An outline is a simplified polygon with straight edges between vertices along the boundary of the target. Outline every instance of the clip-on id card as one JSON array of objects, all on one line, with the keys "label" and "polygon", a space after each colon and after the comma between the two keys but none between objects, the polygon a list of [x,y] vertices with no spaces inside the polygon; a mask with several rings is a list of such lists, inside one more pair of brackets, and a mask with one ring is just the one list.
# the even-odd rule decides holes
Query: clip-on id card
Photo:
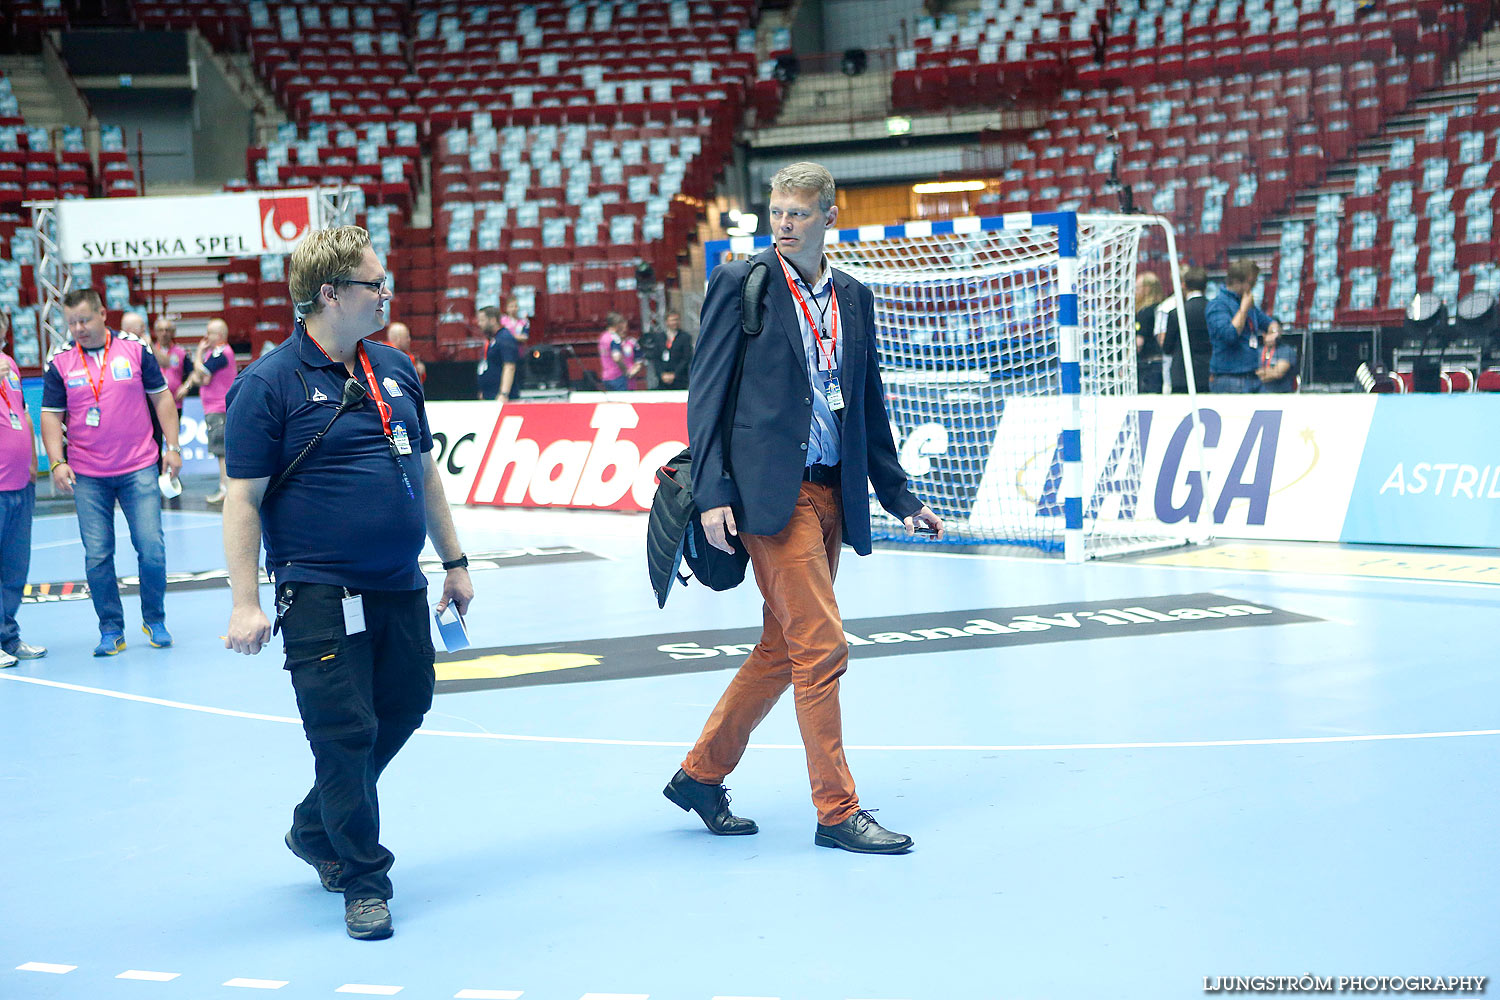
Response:
[{"label": "clip-on id card", "polygon": [[465,624],[455,605],[451,603],[441,612],[434,612],[438,630],[447,652],[454,652],[470,647],[470,642]]}]

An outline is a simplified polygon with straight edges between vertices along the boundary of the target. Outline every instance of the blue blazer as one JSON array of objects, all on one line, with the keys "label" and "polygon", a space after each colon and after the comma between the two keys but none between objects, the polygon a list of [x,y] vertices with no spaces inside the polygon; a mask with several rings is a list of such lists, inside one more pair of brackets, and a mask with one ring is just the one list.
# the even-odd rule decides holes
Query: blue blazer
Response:
[{"label": "blue blazer", "polygon": [[[751,261],[735,261],[717,267],[709,280],[691,373],[688,415],[694,501],[699,512],[726,505],[733,509],[738,531],[774,536],[787,526],[799,494],[811,428],[813,392],[796,308],[772,247],[754,258],[769,265],[762,333],[750,338],[729,444],[730,460],[726,468],[721,422],[743,334],[741,322],[741,286]],[[915,514],[923,506],[907,487],[907,477],[899,462],[887,413],[875,346],[873,296],[867,287],[835,269],[832,280],[839,300],[842,347],[841,383],[845,397],[840,445],[844,541],[862,556],[872,551],[868,493],[871,484],[882,506],[899,519]]]}]

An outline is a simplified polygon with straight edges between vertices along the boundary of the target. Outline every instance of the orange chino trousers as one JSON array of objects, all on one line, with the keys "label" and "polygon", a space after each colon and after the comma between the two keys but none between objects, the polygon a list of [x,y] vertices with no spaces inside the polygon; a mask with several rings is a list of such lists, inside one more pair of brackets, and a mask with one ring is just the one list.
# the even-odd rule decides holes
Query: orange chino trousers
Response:
[{"label": "orange chino trousers", "polygon": [[840,678],[847,667],[848,647],[833,590],[842,539],[839,487],[803,482],[791,519],[781,532],[773,536],[741,533],[764,601],[762,636],[728,686],[682,766],[688,776],[706,784],[720,784],[739,762],[752,734],[790,684],[793,688],[797,718],[807,757],[812,796],[821,825],[839,824],[859,809],[854,782],[844,754],[839,696]]}]

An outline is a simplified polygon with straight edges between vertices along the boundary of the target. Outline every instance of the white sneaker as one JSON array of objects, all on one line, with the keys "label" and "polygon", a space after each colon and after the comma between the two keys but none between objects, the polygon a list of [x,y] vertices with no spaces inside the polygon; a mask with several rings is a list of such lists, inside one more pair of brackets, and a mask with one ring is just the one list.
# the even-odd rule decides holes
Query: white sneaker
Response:
[{"label": "white sneaker", "polygon": [[19,662],[18,658],[8,653],[0,651],[0,668],[15,667]]},{"label": "white sneaker", "polygon": [[206,503],[211,504],[218,504],[224,501],[227,491],[222,487],[206,497]]}]

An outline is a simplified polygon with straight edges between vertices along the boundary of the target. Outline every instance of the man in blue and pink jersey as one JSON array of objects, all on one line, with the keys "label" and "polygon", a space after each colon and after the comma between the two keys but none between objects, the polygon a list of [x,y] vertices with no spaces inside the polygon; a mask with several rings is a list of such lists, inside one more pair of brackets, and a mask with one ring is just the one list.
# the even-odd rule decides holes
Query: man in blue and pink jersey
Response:
[{"label": "man in blue and pink jersey", "polygon": [[[32,524],[35,500],[33,473],[36,465],[33,430],[23,396],[18,367],[12,357],[0,352],[0,405],[5,413],[0,418],[0,601],[3,605],[3,620],[0,624],[0,667],[13,667],[22,659],[35,659],[46,655],[46,649],[21,641],[16,618],[29,572]],[[0,343],[8,328],[8,318],[0,312]]]},{"label": "man in blue and pink jersey", "polygon": [[218,490],[206,498],[207,503],[218,504],[224,500],[227,487],[225,460],[224,432],[227,396],[237,371],[236,355],[228,343],[229,331],[227,323],[220,318],[208,321],[204,338],[200,342],[193,357],[194,380],[200,387],[200,396],[205,416],[205,426],[208,449],[218,460],[220,478]]},{"label": "man in blue and pink jersey", "polygon": [[152,349],[139,338],[109,330],[100,293],[91,288],[72,291],[63,299],[63,313],[74,342],[50,357],[45,376],[41,419],[43,443],[49,457],[53,482],[62,493],[74,495],[86,562],[86,575],[100,627],[101,640],[93,655],[109,656],[125,650],[123,610],[114,565],[114,510],[117,500],[125,515],[137,554],[143,627],[152,646],[163,647],[173,643],[165,624],[165,551],[157,477],[158,450],[148,407],[154,408],[163,433],[161,465],[175,477],[181,471],[178,414]]}]

